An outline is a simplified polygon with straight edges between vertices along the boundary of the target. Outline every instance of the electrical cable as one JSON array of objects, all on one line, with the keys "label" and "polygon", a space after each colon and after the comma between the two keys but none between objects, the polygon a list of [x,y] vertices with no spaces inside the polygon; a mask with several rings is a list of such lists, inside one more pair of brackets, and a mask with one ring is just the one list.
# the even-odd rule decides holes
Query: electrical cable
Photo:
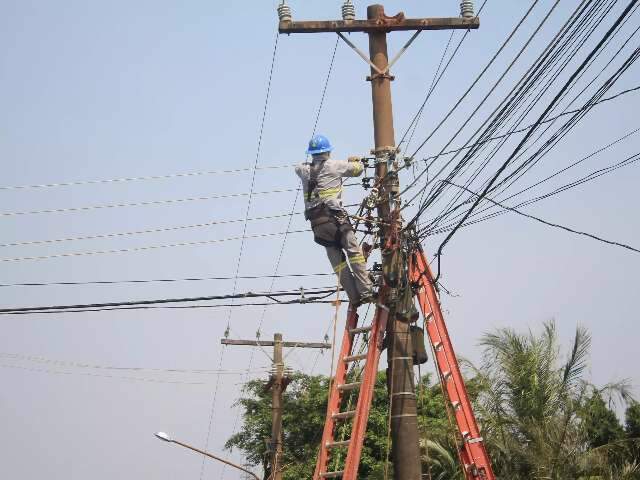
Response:
[{"label": "electrical cable", "polygon": [[[443,152],[439,154],[426,157],[420,161],[427,163],[428,161],[436,159],[440,157],[477,147],[490,142],[506,138],[516,134],[524,132],[532,128],[534,124],[532,124],[509,131],[503,134],[498,135],[461,147]],[[621,96],[640,90],[640,86],[635,87],[623,90],[612,96],[603,98],[593,103],[593,106],[598,105],[618,98]],[[548,118],[541,122],[541,124],[549,123],[568,115],[578,113],[589,108],[587,105],[580,108],[566,111],[554,116]]]},{"label": "electrical cable", "polygon": [[[458,193],[449,201],[447,206],[443,210],[427,227],[437,226],[441,221],[470,200],[454,206],[463,194],[464,190],[460,189]],[[566,114],[569,108],[580,96],[604,71],[608,66],[617,56],[638,30],[637,28],[622,46],[600,71],[567,105],[560,116]],[[536,152],[537,158],[535,161],[531,161],[532,156],[524,162],[530,164],[511,181],[508,184],[501,187],[502,192],[507,189],[527,172],[545,156],[552,150],[548,148],[541,153]],[[481,172],[495,156],[500,148],[506,143],[502,142],[496,146],[480,167],[478,167],[471,177],[465,183],[465,187],[470,187],[473,181],[478,177]],[[541,139],[551,126],[550,124],[537,138],[533,143],[517,155],[516,160],[522,157],[526,151]],[[587,110],[593,105],[598,102],[591,101],[577,111]],[[606,43],[604,48],[615,38],[615,33]],[[594,61],[605,49],[599,51],[597,55],[593,57]],[[578,81],[586,71],[586,69],[575,79]],[[627,18],[621,27],[628,21],[630,17]],[[525,112],[517,123],[524,118]],[[447,188],[441,188],[440,191],[444,192]],[[493,188],[494,192],[501,184]],[[564,135],[568,134],[568,130],[562,134]],[[545,91],[546,87],[541,90]]]},{"label": "electrical cable", "polygon": [[[556,171],[550,175],[525,188],[502,199],[501,202],[504,202],[522,194],[523,193],[544,183],[578,165],[591,158],[605,151],[624,140],[639,132],[640,128],[637,128],[601,147],[582,158]],[[488,206],[483,209],[474,213],[472,217],[477,216],[494,207]],[[452,208],[451,212],[471,202],[470,199]],[[433,225],[437,225],[435,221],[430,221],[425,229],[432,228]],[[464,214],[460,213],[446,220],[452,221]]]},{"label": "electrical cable", "polygon": [[[273,289],[284,253],[289,232],[292,233],[290,230],[294,214],[300,194],[300,188],[296,192],[282,244],[277,258],[271,283],[269,287],[269,292]],[[334,65],[337,49],[339,42],[339,38],[337,36],[333,49],[319,104],[316,114],[313,128],[311,136],[315,135],[319,120],[323,108],[329,82]],[[259,337],[264,320],[267,306],[265,305],[261,314],[256,333]],[[235,418],[232,431],[235,433],[239,418],[239,411]],[[249,359],[249,367],[250,369],[254,358],[254,353],[252,349]],[[223,468],[220,478],[222,479],[225,471]],[[245,383],[248,379],[248,373],[245,378]]]},{"label": "electrical cable", "polygon": [[[67,242],[121,237],[181,230],[199,228],[243,222],[244,218],[233,219],[199,223],[195,224],[181,225],[169,227],[158,227],[141,230],[88,235],[82,236],[51,239],[35,240],[30,240],[0,244],[0,248],[7,247],[38,245]],[[255,221],[276,219],[289,216],[289,214],[280,214],[276,215],[271,215],[248,218],[247,221]],[[295,212],[300,214],[304,212]]]},{"label": "electrical cable", "polygon": [[[616,170],[623,167],[628,166],[640,161],[640,152],[621,161],[607,167],[592,172],[586,176],[556,189],[543,195],[538,196],[522,202],[512,208],[519,208],[533,204],[561,193],[598,178],[606,174],[611,173]],[[499,211],[487,215],[478,219],[464,223],[464,226],[468,226],[488,220],[508,212],[504,211]],[[433,231],[423,232],[422,237],[443,233],[452,230],[454,224],[450,224]],[[488,208],[482,211],[486,211]]]},{"label": "electrical cable", "polygon": [[[130,367],[97,364],[85,362],[73,361],[68,361],[56,359],[52,359],[37,355],[0,352],[0,357],[8,359],[28,361],[37,363],[50,364],[58,366],[75,368],[120,371],[131,371],[157,373],[173,373],[205,375],[216,374],[239,374],[245,371],[235,370],[194,369],[166,368]],[[267,368],[255,369],[261,372],[270,370]]]},{"label": "electrical cable", "polygon": [[[244,218],[233,219],[174,226],[172,227],[158,227],[141,230],[88,235],[51,239],[29,240],[0,244],[0,248],[9,247],[40,245],[66,242],[112,238],[140,235],[144,234],[183,230],[195,228],[201,228],[218,225],[223,225],[244,222]],[[303,211],[293,212],[288,213],[247,218],[247,221],[258,221],[282,218],[297,214],[303,214]],[[353,207],[358,204],[349,204],[343,206],[346,208]]]},{"label": "electrical cable", "polygon": [[[230,276],[224,277],[201,277],[173,278],[151,279],[110,280],[84,281],[69,281],[47,282],[4,283],[0,283],[0,287],[30,287],[53,286],[68,286],[91,285],[107,285],[130,284],[163,283],[168,283],[188,281],[221,281],[232,280],[236,277]],[[332,272],[330,273],[314,273],[284,274],[278,275],[278,278],[291,278],[308,277],[331,276],[336,275]],[[238,276],[238,279],[260,279],[273,278],[273,275],[249,275],[245,276]]]},{"label": "electrical cable", "polygon": [[136,381],[152,383],[165,384],[194,385],[205,385],[205,382],[195,382],[173,381],[168,380],[134,377],[117,376],[113,375],[92,373],[88,372],[70,372],[36,368],[14,365],[4,364],[0,364],[0,368],[12,369],[16,369],[34,372],[63,375],[77,375],[125,380],[132,381]]},{"label": "electrical cable", "polygon": [[[81,304],[28,307],[4,308],[0,309],[0,314],[14,313],[19,312],[28,312],[42,310],[54,310],[61,311],[73,309],[130,306],[151,305],[173,303],[183,303],[203,301],[222,300],[249,298],[295,296],[300,296],[301,292],[299,289],[291,291],[283,291],[271,293],[266,292],[258,293],[250,292],[208,296],[154,299],[150,300],[124,301],[116,302]],[[305,294],[317,295],[333,293],[334,289],[326,289],[332,287],[323,287],[314,289],[304,289]]]},{"label": "electrical cable", "polygon": [[[605,3],[600,2],[587,11],[583,7],[587,2],[583,0],[548,45],[543,52],[513,88],[507,96],[470,138],[469,143],[487,124],[500,108],[502,109],[487,128],[476,143],[480,143],[484,137],[491,136],[499,124],[504,122],[507,115],[514,110],[518,97],[522,97],[541,77],[548,68],[559,59],[558,55],[566,50],[572,43],[580,46],[584,44],[586,37],[576,42],[577,36],[589,26],[584,22],[590,17],[580,20],[585,14],[594,15]],[[430,200],[422,204],[415,219],[427,208],[442,191],[444,185],[442,181],[438,186],[434,187],[435,193],[430,194]],[[448,176],[450,181],[462,167],[468,162],[471,157],[477,153],[477,151],[469,151]],[[596,21],[596,26],[600,23],[613,6],[613,1],[605,10]],[[561,71],[567,65],[568,59],[555,74],[551,75],[551,81],[555,80]],[[537,72],[531,80],[527,80],[533,72]],[[512,97],[517,89],[518,91],[512,99],[507,102],[507,98]],[[591,25],[591,31],[585,35],[590,35],[595,26]],[[575,54],[575,48],[569,57],[571,59]],[[527,114],[533,105],[527,108]],[[428,183],[434,182],[432,177]],[[548,85],[542,91],[548,90]]]},{"label": "electrical cable", "polygon": [[[608,240],[590,233],[580,231],[558,224],[547,221],[535,216],[522,212],[515,208],[507,206],[488,197],[484,199],[505,210],[513,212],[517,214],[536,221],[545,225],[579,235],[585,236],[598,241],[608,244],[621,247],[635,252],[640,254],[640,250],[631,246],[615,241]],[[447,182],[454,186],[463,189],[472,195],[479,196],[478,194],[465,187],[449,182]]]},{"label": "electrical cable", "polygon": [[251,197],[253,195],[262,195],[278,193],[286,193],[296,191],[296,187],[287,189],[276,189],[267,191],[253,192],[243,192],[239,193],[214,195],[173,199],[167,199],[148,201],[111,204],[91,205],[87,206],[37,210],[27,211],[0,212],[0,217],[17,216],[39,214],[62,213],[94,210],[99,209],[107,209],[127,207],[133,207],[155,205],[180,203],[196,201],[213,200],[225,199],[243,197]]},{"label": "electrical cable", "polygon": [[[437,86],[462,45],[464,41],[469,33],[468,29],[463,35],[443,69],[441,73],[438,76],[439,66],[434,77],[423,102],[411,121],[409,125],[405,130],[398,145],[398,149],[402,145],[408,132],[413,128],[414,133],[425,107],[433,92]],[[453,29],[440,61],[441,64],[445,54],[454,35],[455,31]],[[478,15],[482,12],[488,0],[484,0],[478,11]],[[410,139],[407,144],[407,149],[411,141]],[[412,132],[411,139],[413,136]]]},{"label": "electrical cable", "polygon": [[214,244],[251,238],[263,238],[284,235],[288,233],[300,233],[312,231],[309,229],[304,229],[295,231],[266,233],[229,237],[220,239],[213,239],[197,241],[180,242],[167,244],[150,245],[135,247],[89,251],[74,252],[35,256],[0,258],[0,262],[14,262],[23,261],[46,260],[60,258],[100,255],[105,254],[114,254],[136,252],[178,247],[204,245]]},{"label": "electrical cable", "polygon": [[[540,161],[568,132],[575,124],[570,126],[568,128],[564,125],[551,137],[550,142],[548,139],[544,146],[523,162],[523,164],[506,178],[493,187],[493,192],[499,189],[503,192],[517,181]],[[567,106],[565,110],[577,100],[580,96],[606,69],[621,52],[622,50],[638,31],[640,31],[640,27],[638,27],[621,46],[600,71],[573,99]],[[580,113],[585,113],[593,107],[596,103],[597,95],[601,95],[598,90],[594,96],[592,96],[580,110]],[[548,131],[551,126],[550,124],[538,137],[534,144]],[[523,153],[530,148],[529,146]],[[610,88],[610,85],[605,88]]]},{"label": "electrical cable", "polygon": [[534,127],[525,134],[525,136],[516,147],[512,153],[494,175],[485,188],[463,217],[449,233],[440,245],[436,255],[438,259],[438,273],[434,281],[438,281],[441,271],[441,257],[442,251],[448,242],[477,206],[488,193],[495,182],[517,154],[540,123],[552,109],[579,73],[583,70],[590,60],[617,28],[635,5],[638,0],[631,0],[631,1],[598,43],[591,51],[586,58],[574,72],[568,80],[545,109],[536,122]]},{"label": "electrical cable", "polygon": [[[399,150],[410,130],[411,132],[407,141],[406,151],[408,151],[422,116],[425,107],[435,87],[435,83],[443,63],[445,57],[455,33],[456,33],[456,30],[452,30],[444,49],[431,83],[424,101],[405,130],[398,145]],[[463,39],[464,39],[468,32],[464,32]],[[453,55],[447,64],[447,67],[453,57]]]},{"label": "electrical cable", "polygon": [[[469,138],[463,147],[467,146],[498,111],[502,108],[498,116],[504,115],[505,110],[514,109],[508,105],[503,108],[507,100],[530,75],[540,63],[541,59],[544,59],[552,49],[553,44],[562,38],[564,30],[570,25],[579,17],[578,13],[587,0],[583,0],[582,4],[574,11],[565,24],[546,47],[543,52],[534,63],[515,85],[507,96],[494,110],[483,123]],[[437,172],[435,176],[428,180],[423,188],[409,200],[409,205],[419,194],[421,206],[416,214],[409,224],[417,222],[421,214],[427,207],[441,192],[443,184],[439,184],[432,189],[436,189],[436,193],[429,196],[431,198],[423,203],[422,199],[426,190],[430,183],[436,178],[457,158],[457,153],[454,157],[447,161],[443,167]],[[550,10],[534,32],[529,38],[518,54],[504,72],[500,78],[494,85],[488,95],[484,97],[481,103],[473,112],[472,117],[477,112],[479,108],[487,99],[491,93],[518,59],[521,53],[526,49],[528,45],[537,34],[542,26],[547,20],[557,4]],[[448,178],[450,179],[461,169],[467,164],[473,155],[477,153],[478,149],[472,148],[458,164],[454,168]],[[429,170],[430,165],[427,166],[404,191],[405,192],[414,186],[421,176]],[[470,117],[445,146],[440,153],[444,151],[459,134],[470,119]],[[484,137],[490,137],[493,132],[490,128],[484,134],[480,136],[480,142]],[[493,120],[494,125],[497,120]]]},{"label": "electrical cable", "polygon": [[[157,175],[137,176],[103,179],[88,180],[70,181],[53,183],[0,186],[0,190],[14,190],[37,189],[58,187],[90,185],[112,183],[119,183],[137,181],[156,180],[199,176],[244,173],[252,172],[253,168],[238,168],[236,169],[230,169],[206,171],[183,172],[171,174]],[[275,165],[269,166],[256,167],[256,170],[266,170],[290,168],[296,165]]]},{"label": "electrical cable", "polygon": [[[513,99],[509,102],[506,100],[513,95],[516,90],[520,87],[520,91],[524,91],[524,87],[519,86],[526,84],[525,80],[530,77],[532,72],[539,70],[545,59],[553,50],[554,44],[558,44],[581,15],[580,11],[587,2],[587,0],[583,0],[581,4],[577,7],[569,18],[557,33],[538,58],[516,84],[511,91],[500,104],[487,118],[463,146],[464,149],[472,140],[496,114],[502,107],[499,115],[503,115],[507,109],[513,109],[513,107],[509,107],[509,103],[513,103]],[[463,159],[454,169],[454,172],[463,166],[474,153],[468,152]],[[415,178],[413,183],[407,189],[412,187],[426,171],[428,171],[430,165],[427,165],[422,174]],[[431,178],[427,183],[420,194],[421,198],[426,188],[435,178]],[[454,157],[439,171],[436,177],[456,158]],[[483,138],[483,136],[491,136],[485,133],[474,143],[478,144]],[[497,123],[494,118],[492,124]],[[503,107],[506,102],[508,106]]]},{"label": "electrical cable", "polygon": [[[20,312],[10,315],[31,315],[46,314],[75,313],[123,311],[132,310],[146,310],[165,309],[188,310],[226,308],[259,307],[289,306],[298,304],[302,305],[333,304],[333,301],[327,300],[323,300],[327,295],[316,297],[311,297],[286,301],[274,302],[252,302],[238,303],[216,304],[210,305],[206,304],[188,305],[162,305],[119,307],[91,308],[83,309],[58,311],[52,310],[45,310],[30,312]],[[344,299],[341,301],[349,301]]]},{"label": "electrical cable", "polygon": [[[559,0],[556,0],[545,16],[517,54],[488,92],[478,106],[474,110],[438,154],[443,153],[466,126],[498,86],[532,41],[546,22],[559,3]],[[411,198],[407,203],[413,202],[435,178],[439,176],[449,165],[455,157],[446,162],[442,167],[430,181],[428,181],[424,188]],[[418,175],[414,181],[402,190],[401,194],[405,193],[414,186],[421,177],[428,171],[428,166]],[[465,145],[469,143],[474,136],[484,127],[488,120],[487,119],[470,138]],[[506,100],[505,98],[488,118],[491,118],[502,106]],[[421,145],[417,148],[411,157],[415,157],[418,152],[426,143],[424,140]],[[520,84],[521,80],[514,89]]]},{"label": "electrical cable", "polygon": [[[470,92],[478,83],[487,71],[506,47],[539,2],[539,0],[534,0],[531,5],[499,48],[493,56],[477,76],[471,84],[449,111],[419,146],[411,157],[415,157],[416,153],[424,146],[450,117]],[[490,96],[512,66],[528,46],[531,41],[559,3],[559,0],[556,0],[540,25],[520,52],[516,56],[511,65],[505,71],[489,92],[485,98],[470,116],[469,119],[474,116],[477,110],[483,105],[485,100]]]}]

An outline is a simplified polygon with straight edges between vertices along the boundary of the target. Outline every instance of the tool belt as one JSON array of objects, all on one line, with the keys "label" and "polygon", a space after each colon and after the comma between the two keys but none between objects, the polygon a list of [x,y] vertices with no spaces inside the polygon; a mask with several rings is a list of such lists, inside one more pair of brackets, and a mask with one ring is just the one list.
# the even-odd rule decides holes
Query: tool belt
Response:
[{"label": "tool belt", "polygon": [[305,218],[310,221],[315,242],[326,247],[330,247],[343,248],[343,236],[352,231],[352,227],[347,216],[343,212],[331,210],[323,203],[315,207],[311,208],[305,211]]}]

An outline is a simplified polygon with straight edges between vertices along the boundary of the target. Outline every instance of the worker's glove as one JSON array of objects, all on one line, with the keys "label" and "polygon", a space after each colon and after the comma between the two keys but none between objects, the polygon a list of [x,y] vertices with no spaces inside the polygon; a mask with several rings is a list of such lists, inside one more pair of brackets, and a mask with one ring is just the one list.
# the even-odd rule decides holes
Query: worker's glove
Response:
[{"label": "worker's glove", "polygon": [[348,162],[362,162],[363,160],[363,158],[361,157],[355,156],[352,156],[348,157]]}]

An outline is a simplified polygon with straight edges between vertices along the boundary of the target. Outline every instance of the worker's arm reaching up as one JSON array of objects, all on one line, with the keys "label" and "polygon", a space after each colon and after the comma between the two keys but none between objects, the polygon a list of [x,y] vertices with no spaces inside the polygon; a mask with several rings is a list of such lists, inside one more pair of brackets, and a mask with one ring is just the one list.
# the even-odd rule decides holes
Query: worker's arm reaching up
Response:
[{"label": "worker's arm reaching up", "polygon": [[361,175],[364,171],[364,167],[361,161],[361,158],[353,156],[348,158],[348,161],[336,161],[339,165],[340,174],[344,177],[356,177]]}]

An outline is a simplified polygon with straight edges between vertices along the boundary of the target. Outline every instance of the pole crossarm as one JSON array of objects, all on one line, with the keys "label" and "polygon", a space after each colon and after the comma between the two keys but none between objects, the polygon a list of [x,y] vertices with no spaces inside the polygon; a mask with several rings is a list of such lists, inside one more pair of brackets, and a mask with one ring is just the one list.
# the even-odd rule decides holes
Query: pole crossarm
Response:
[{"label": "pole crossarm", "polygon": [[[243,340],[221,339],[221,344],[226,345],[262,346],[266,347],[269,346],[274,346],[276,342],[272,341]],[[281,342],[282,346],[288,348],[304,348],[327,349],[331,349],[331,344],[327,343],[305,342]]]},{"label": "pole crossarm", "polygon": [[345,32],[384,33],[395,31],[420,30],[478,29],[480,25],[479,17],[468,18],[456,17],[428,18],[412,19],[406,18],[402,15],[371,20],[353,20],[349,21],[339,20],[317,21],[313,20],[307,21],[280,21],[279,26],[279,33],[284,34],[298,33]]}]

